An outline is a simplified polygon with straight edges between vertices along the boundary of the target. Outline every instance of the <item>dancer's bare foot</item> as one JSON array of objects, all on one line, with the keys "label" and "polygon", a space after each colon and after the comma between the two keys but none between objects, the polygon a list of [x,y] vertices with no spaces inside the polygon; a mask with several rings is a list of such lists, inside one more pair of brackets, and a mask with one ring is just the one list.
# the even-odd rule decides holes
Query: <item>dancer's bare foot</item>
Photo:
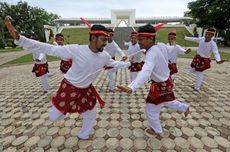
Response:
[{"label": "dancer's bare foot", "polygon": [[154,136],[159,135],[151,128],[147,128],[145,131],[147,136]]},{"label": "dancer's bare foot", "polygon": [[200,88],[194,87],[194,89],[195,91],[200,92]]},{"label": "dancer's bare foot", "polygon": [[92,140],[96,139],[96,136],[92,134],[90,135],[89,136],[89,137],[85,139],[83,139],[79,137],[78,136],[79,140]]},{"label": "dancer's bare foot", "polygon": [[48,91],[43,91],[43,95],[44,94],[48,93]]},{"label": "dancer's bare foot", "polygon": [[190,109],[188,107],[187,109],[184,113],[184,116],[187,117],[190,112]]}]

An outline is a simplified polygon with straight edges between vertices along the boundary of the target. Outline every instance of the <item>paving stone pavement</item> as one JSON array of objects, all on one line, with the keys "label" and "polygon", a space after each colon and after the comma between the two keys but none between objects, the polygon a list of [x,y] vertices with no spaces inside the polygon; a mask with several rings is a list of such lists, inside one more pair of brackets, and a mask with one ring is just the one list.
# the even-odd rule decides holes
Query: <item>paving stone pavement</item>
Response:
[{"label": "paving stone pavement", "polygon": [[[187,118],[173,109],[161,108],[161,121],[164,131],[161,135],[150,137],[147,136],[144,131],[148,125],[144,111],[145,98],[148,92],[149,83],[147,83],[133,95],[128,95],[124,93],[105,93],[107,87],[106,72],[102,72],[94,84],[101,95],[106,102],[105,108],[101,110],[97,104],[97,122],[93,131],[97,138],[93,141],[88,141],[78,140],[76,136],[81,128],[82,122],[82,117],[78,114],[67,114],[64,119],[53,123],[48,120],[48,110],[51,106],[49,98],[55,93],[63,77],[59,70],[59,62],[54,62],[50,63],[50,70],[53,75],[49,80],[50,90],[47,94],[43,94],[40,84],[40,80],[31,75],[31,70],[33,65],[23,65],[0,69],[0,133],[1,137],[0,142],[0,151],[8,152],[25,151],[41,152],[46,151],[58,151],[69,152],[74,151],[112,152],[120,151],[124,152],[131,151],[147,152],[154,151],[158,152],[162,151],[173,152],[177,151],[186,152],[190,151],[203,152],[207,152],[230,151],[230,84],[228,72],[225,71],[230,68],[230,63],[225,63],[222,69],[217,65],[214,64],[213,68],[207,72],[200,93],[193,90],[194,77],[188,73],[188,65],[191,60],[179,59],[179,72],[175,81],[175,95],[181,101],[189,103],[191,107],[191,113]],[[130,82],[128,70],[119,70],[116,78],[117,84],[127,84]]]}]

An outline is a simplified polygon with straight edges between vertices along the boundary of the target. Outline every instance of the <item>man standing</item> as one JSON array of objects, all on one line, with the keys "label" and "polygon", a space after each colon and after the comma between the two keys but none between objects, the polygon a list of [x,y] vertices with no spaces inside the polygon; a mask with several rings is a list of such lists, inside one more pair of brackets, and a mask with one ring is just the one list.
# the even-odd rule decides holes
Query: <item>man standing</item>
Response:
[{"label": "man standing", "polygon": [[[117,44],[113,39],[114,33],[115,32],[111,29],[108,29],[108,35],[109,33],[108,42],[105,47],[104,50],[105,51],[111,56],[113,60],[115,60],[115,56],[117,52],[120,55],[121,59],[121,61],[125,61],[127,58],[127,57]],[[109,69],[107,74],[108,78],[108,89],[109,87],[108,92],[115,92],[115,72],[118,70],[115,68],[111,69]]]},{"label": "man standing", "polygon": [[130,68],[129,66],[130,73],[130,77],[132,82],[136,77],[139,71],[141,71],[143,64],[142,56],[143,52],[142,52],[138,43],[137,42],[137,32],[132,32],[130,36],[131,40],[130,42],[125,42],[124,40],[124,43],[127,47],[128,45],[128,54],[129,60],[131,64]]},{"label": "man standing", "polygon": [[223,60],[221,60],[216,43],[213,41],[213,37],[215,34],[215,29],[211,28],[208,28],[205,33],[205,37],[195,38],[189,37],[185,37],[185,40],[195,42],[199,44],[196,56],[193,59],[191,65],[190,72],[196,75],[195,85],[194,89],[198,91],[200,91],[200,87],[204,76],[204,71],[210,68],[211,66],[211,62],[210,57],[212,53],[213,53],[217,64],[221,64],[225,61]]},{"label": "man standing", "polygon": [[160,107],[165,106],[177,109],[179,111],[184,112],[185,116],[187,116],[189,112],[189,107],[188,105],[177,100],[174,95],[173,90],[173,83],[170,77],[170,72],[168,66],[168,54],[167,50],[166,45],[155,45],[155,38],[156,34],[153,26],[148,24],[144,26],[139,27],[138,32],[138,42],[141,49],[146,49],[146,54],[144,62],[145,62],[141,70],[134,81],[133,81],[127,86],[118,86],[118,89],[123,92],[131,93],[142,86],[146,82],[150,79],[152,83],[150,89],[148,96],[146,100],[145,110],[149,125],[149,128],[146,129],[146,133],[151,135],[158,134],[162,133],[162,128],[160,122]]},{"label": "man standing", "polygon": [[[60,70],[61,70],[64,75],[69,69],[72,65],[72,59],[61,58],[60,66]],[[57,45],[63,46],[64,44],[64,35],[60,33],[59,33],[55,35],[55,39],[54,44]]]},{"label": "man standing", "polygon": [[[48,79],[48,75],[47,73],[49,72],[48,65],[46,57],[47,56],[43,53],[41,53],[36,50],[30,50],[32,53],[33,58],[34,62],[34,66],[33,67],[32,72],[36,77],[40,77],[41,82],[44,93],[48,93],[47,92],[49,88]],[[33,32],[30,36],[31,39],[36,40],[37,40],[37,38],[35,34]]]},{"label": "man standing", "polygon": [[52,105],[51,109],[49,113],[49,119],[53,122],[61,118],[68,113],[78,113],[82,114],[83,119],[82,128],[77,136],[81,139],[94,139],[94,135],[90,135],[96,120],[96,101],[98,100],[102,108],[104,105],[104,101],[100,97],[96,90],[92,84],[100,73],[101,69],[107,65],[111,65],[115,68],[127,68],[131,64],[112,60],[110,55],[106,52],[103,51],[108,39],[108,35],[107,30],[104,26],[100,25],[93,25],[90,31],[89,36],[89,45],[79,45],[77,44],[61,46],[57,46],[39,42],[32,40],[18,34],[18,33],[12,24],[11,25],[10,17],[5,17],[5,23],[7,28],[11,35],[15,39],[15,43],[20,46],[29,50],[34,50],[45,53],[49,55],[55,56],[63,58],[71,58],[73,62],[72,61],[72,66],[65,75],[56,94],[52,99]]},{"label": "man standing", "polygon": [[176,44],[176,30],[172,30],[168,35],[168,44],[166,45],[174,46],[178,46],[175,49],[169,50],[169,65],[170,73],[172,80],[175,80],[176,76],[177,71],[178,72],[176,63],[177,59],[177,56],[180,54],[187,54],[191,52],[191,49],[190,48],[186,50],[184,49],[180,46]]}]

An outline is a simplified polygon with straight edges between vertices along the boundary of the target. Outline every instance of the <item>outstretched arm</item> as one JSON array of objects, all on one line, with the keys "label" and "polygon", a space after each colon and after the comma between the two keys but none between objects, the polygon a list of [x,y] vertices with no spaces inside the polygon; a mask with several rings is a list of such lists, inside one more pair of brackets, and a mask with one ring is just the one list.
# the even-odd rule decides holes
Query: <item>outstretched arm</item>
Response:
[{"label": "outstretched arm", "polygon": [[27,38],[23,36],[19,35],[19,34],[15,28],[12,24],[11,22],[11,18],[8,16],[6,16],[5,19],[5,24],[11,36],[16,40],[15,43],[16,44],[22,47],[27,50],[35,51],[39,51],[40,53],[44,53],[52,56],[56,56],[66,58],[70,58],[74,55],[73,54],[71,51],[70,46],[56,46],[40,42],[30,39]]},{"label": "outstretched arm", "polygon": [[214,59],[215,58],[217,64],[221,64],[225,62],[224,61],[223,59],[222,61],[217,47],[216,43],[213,42],[211,48],[212,46],[212,51],[214,55]]},{"label": "outstretched arm", "polygon": [[114,61],[112,58],[109,60],[108,66],[109,64],[111,67],[119,69],[120,68],[127,68],[131,65],[130,62]]},{"label": "outstretched arm", "polygon": [[188,54],[191,52],[191,48],[189,48],[183,53]]},{"label": "outstretched arm", "polygon": [[10,34],[13,38],[13,39],[18,40],[19,40],[20,36],[16,29],[15,28],[11,23],[11,17],[10,16],[6,16],[4,21],[7,28]]},{"label": "outstretched arm", "polygon": [[177,44],[175,48],[177,52],[177,54],[187,54],[191,52],[191,48],[185,49],[182,47],[178,45]]},{"label": "outstretched arm", "polygon": [[155,55],[150,52],[149,53],[146,57],[145,60],[145,64],[144,64],[142,69],[138,74],[135,80],[132,81],[129,86],[121,85],[117,86],[118,90],[122,92],[131,93],[142,86],[144,83],[148,81],[155,66],[154,62],[151,61],[155,61]]},{"label": "outstretched arm", "polygon": [[184,39],[187,41],[190,41],[198,43],[202,40],[201,36],[200,38],[192,37],[188,37],[186,35]]}]

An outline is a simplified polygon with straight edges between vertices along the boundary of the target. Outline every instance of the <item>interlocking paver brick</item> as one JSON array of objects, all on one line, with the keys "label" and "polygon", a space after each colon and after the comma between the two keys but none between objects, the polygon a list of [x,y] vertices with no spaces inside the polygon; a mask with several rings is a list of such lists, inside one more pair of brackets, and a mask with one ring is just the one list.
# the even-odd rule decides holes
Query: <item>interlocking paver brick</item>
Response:
[{"label": "interlocking paver brick", "polygon": [[133,146],[133,141],[131,139],[127,138],[124,138],[120,140],[120,146],[124,149],[128,150],[129,149]]},{"label": "interlocking paver brick", "polygon": [[39,136],[34,136],[30,138],[25,142],[24,146],[25,145],[27,147],[31,147],[35,145],[39,142],[40,138]]},{"label": "interlocking paver brick", "polygon": [[[145,130],[149,125],[144,111],[145,99],[148,93],[149,83],[147,83],[131,96],[121,92],[111,93],[106,93],[107,86],[106,72],[102,72],[94,83],[102,98],[106,101],[105,108],[101,109],[97,106],[97,114],[95,126],[93,132],[97,138],[93,141],[78,140],[77,136],[82,126],[82,115],[76,114],[67,114],[64,119],[53,123],[49,119],[48,111],[51,106],[50,97],[54,95],[63,77],[59,70],[59,62],[51,62],[49,66],[53,76],[49,78],[50,90],[46,95],[41,89],[40,80],[32,76],[29,69],[33,65],[27,65],[15,66],[7,68],[0,68],[0,130],[2,138],[0,140],[0,151],[35,151],[39,152],[48,151],[77,151],[84,152],[91,151],[96,152],[115,151],[137,151],[141,152],[150,151],[162,151],[173,152],[177,151],[186,152],[190,151],[203,152],[207,152],[230,151],[230,102],[227,101],[230,97],[230,83],[226,75],[219,73],[219,66],[214,64],[212,69],[207,71],[200,93],[193,90],[194,77],[189,74],[187,70],[189,64],[188,60],[183,59],[179,59],[179,72],[175,81],[175,94],[178,99],[191,105],[191,112],[186,119],[181,113],[173,109],[162,107],[160,116],[163,129],[162,134],[149,137],[145,135]],[[128,83],[130,82],[128,70],[118,70],[117,79],[117,84]],[[230,66],[230,62],[223,65],[223,71],[227,71]],[[127,82],[124,78],[128,78]]]}]

